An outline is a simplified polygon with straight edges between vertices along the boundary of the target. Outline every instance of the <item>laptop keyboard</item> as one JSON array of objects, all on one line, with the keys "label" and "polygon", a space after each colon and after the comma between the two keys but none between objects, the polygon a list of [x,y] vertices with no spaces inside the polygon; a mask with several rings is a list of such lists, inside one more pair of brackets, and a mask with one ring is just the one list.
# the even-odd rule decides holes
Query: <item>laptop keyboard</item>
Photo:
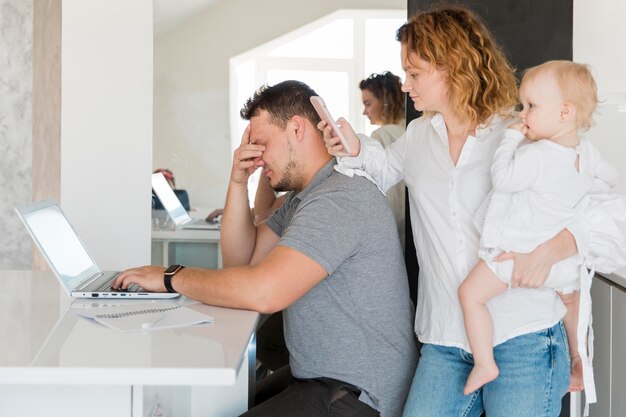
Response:
[{"label": "laptop keyboard", "polygon": [[94,291],[97,292],[137,292],[141,290],[141,286],[140,288],[137,284],[131,284],[126,290],[118,289],[114,289],[110,287],[111,280],[110,282],[106,282],[101,286]]},{"label": "laptop keyboard", "polygon": [[104,275],[97,279],[88,286],[84,291],[91,292],[135,292],[144,291],[141,287],[134,283],[129,286],[127,290],[115,289],[111,288],[111,284],[120,273],[121,272],[117,272],[110,275]]}]

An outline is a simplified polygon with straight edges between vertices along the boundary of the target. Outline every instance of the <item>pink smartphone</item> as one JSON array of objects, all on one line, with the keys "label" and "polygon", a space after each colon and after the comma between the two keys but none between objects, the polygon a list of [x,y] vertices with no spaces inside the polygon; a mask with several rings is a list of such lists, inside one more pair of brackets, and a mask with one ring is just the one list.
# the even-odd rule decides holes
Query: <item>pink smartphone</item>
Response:
[{"label": "pink smartphone", "polygon": [[334,119],[331,115],[326,106],[322,98],[318,96],[311,96],[310,100],[313,106],[322,120],[326,121],[327,123],[332,129],[334,133],[340,140],[344,148],[345,152],[351,153],[351,148],[342,132],[339,129],[336,124]]}]

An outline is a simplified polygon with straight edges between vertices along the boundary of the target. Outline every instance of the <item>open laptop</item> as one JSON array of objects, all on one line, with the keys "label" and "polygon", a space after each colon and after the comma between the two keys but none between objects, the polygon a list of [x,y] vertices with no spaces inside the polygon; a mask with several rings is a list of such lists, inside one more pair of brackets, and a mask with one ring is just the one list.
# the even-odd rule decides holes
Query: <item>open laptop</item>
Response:
[{"label": "open laptop", "polygon": [[191,218],[179,200],[161,172],[152,174],[152,188],[158,197],[167,212],[175,224],[177,228],[190,229],[213,229],[215,230],[220,228],[220,224],[208,222],[202,218],[195,219]]},{"label": "open laptop", "polygon": [[100,270],[91,257],[76,232],[67,219],[56,201],[51,199],[16,208],[17,213],[58,279],[62,287],[69,296],[81,298],[171,298],[178,297],[178,293],[157,293],[149,292],[135,284],[130,286],[127,291],[112,290],[110,284],[120,272],[104,272]]}]

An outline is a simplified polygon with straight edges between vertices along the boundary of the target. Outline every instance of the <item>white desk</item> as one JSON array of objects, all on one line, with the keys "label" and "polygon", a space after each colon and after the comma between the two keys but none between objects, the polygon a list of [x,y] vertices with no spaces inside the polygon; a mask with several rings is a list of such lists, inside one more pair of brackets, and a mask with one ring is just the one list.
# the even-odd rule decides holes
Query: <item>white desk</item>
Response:
[{"label": "white desk", "polygon": [[222,268],[222,260],[219,242],[220,238],[220,229],[214,229],[199,230],[193,229],[177,229],[164,210],[152,210],[152,217],[152,264],[166,266],[173,264],[182,264],[189,267]]},{"label": "white desk", "polygon": [[[248,408],[250,384],[254,382],[254,334],[259,314],[249,311],[219,308],[184,300],[193,307],[215,318],[214,324],[186,328],[128,333],[120,333],[75,316],[71,309],[71,300],[59,290],[56,279],[48,272],[0,271],[0,354],[0,416],[33,416],[38,415],[72,417],[88,415],[92,417],[149,416],[157,397],[166,416],[201,416],[232,417],[244,412]],[[106,300],[82,300],[74,301],[88,306],[111,302]]]}]

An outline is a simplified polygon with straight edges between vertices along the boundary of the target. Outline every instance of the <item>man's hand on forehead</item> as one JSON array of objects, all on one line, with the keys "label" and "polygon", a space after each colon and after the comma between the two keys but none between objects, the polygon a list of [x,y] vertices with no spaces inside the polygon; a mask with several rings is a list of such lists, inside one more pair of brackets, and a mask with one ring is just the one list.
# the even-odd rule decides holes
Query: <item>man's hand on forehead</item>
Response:
[{"label": "man's hand on forehead", "polygon": [[264,162],[261,157],[265,148],[264,146],[252,143],[250,137],[250,132],[251,128],[249,124],[243,133],[241,142],[239,147],[234,151],[231,175],[231,181],[245,186],[249,177],[257,168],[264,165]]}]

